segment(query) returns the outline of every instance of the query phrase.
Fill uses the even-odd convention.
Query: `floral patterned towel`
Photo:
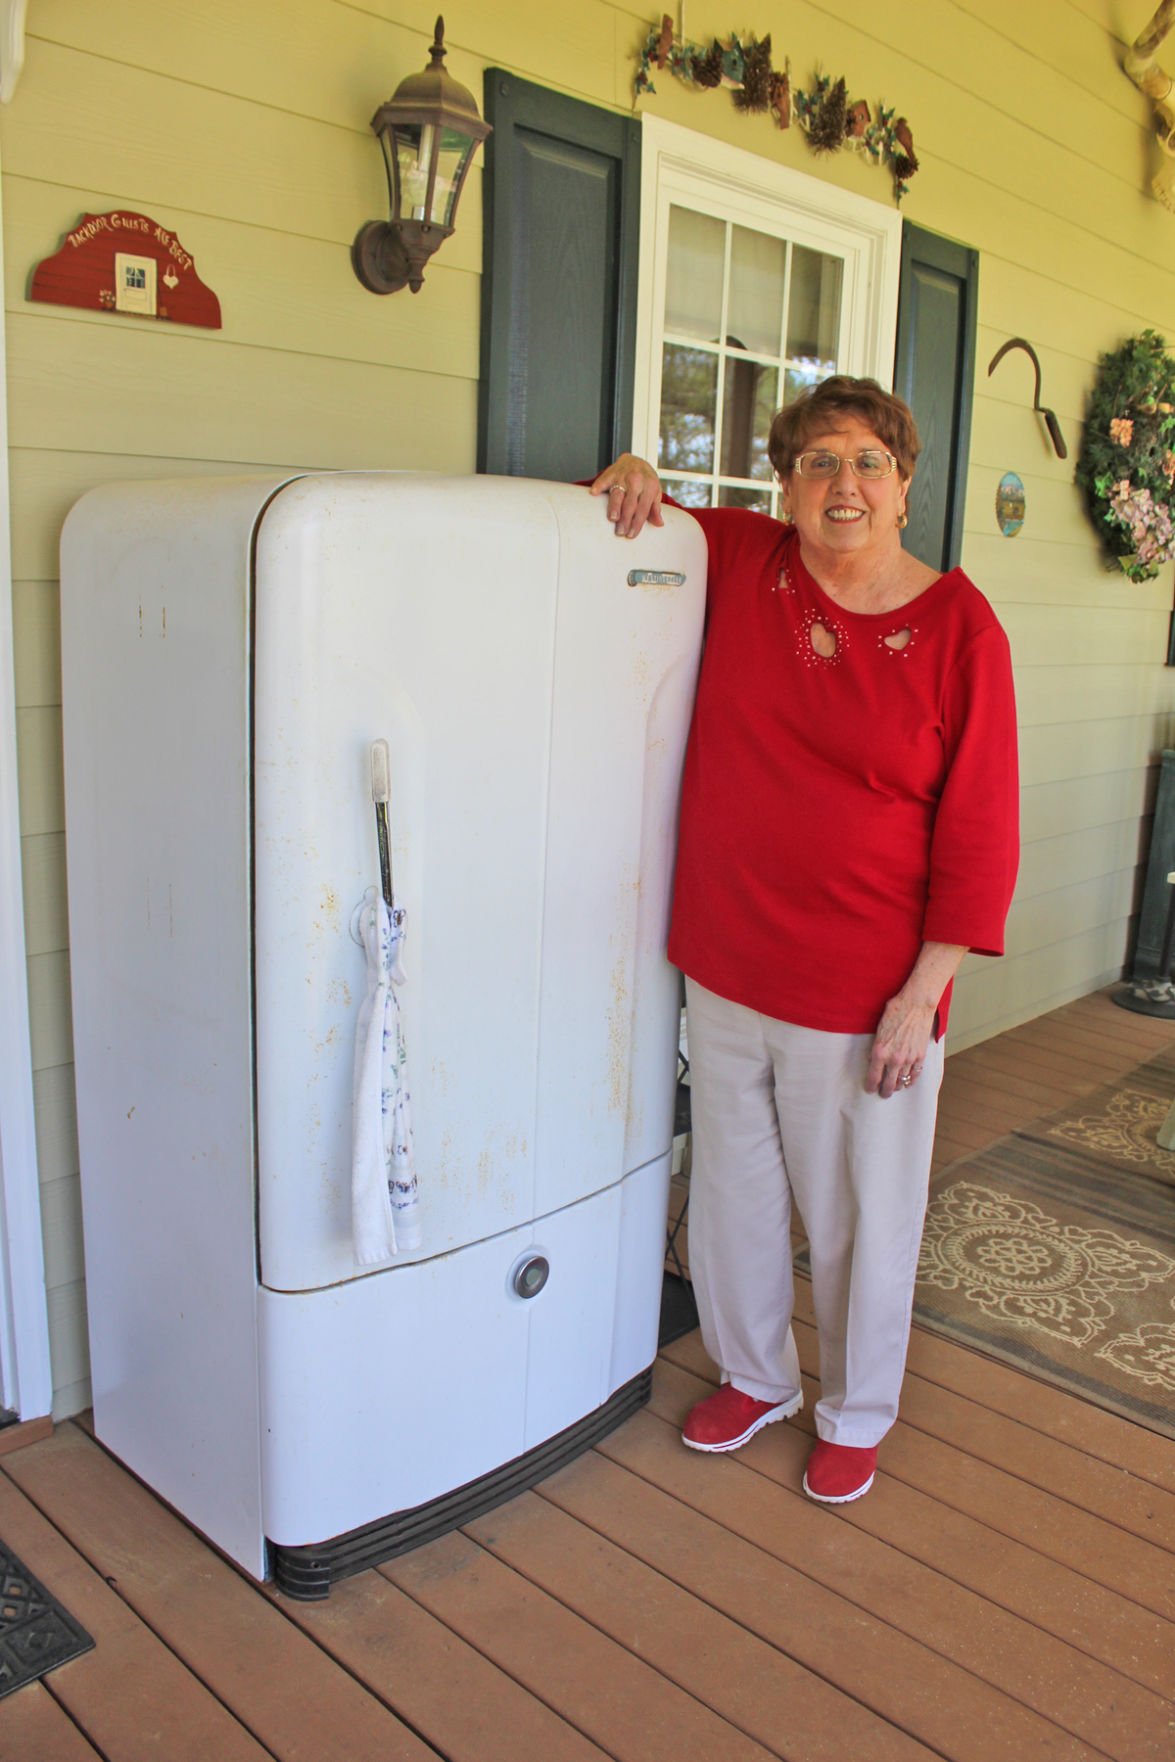
[[[405,1048],[397,989],[405,977],[400,957],[405,931],[405,912],[393,905],[391,912],[377,889],[369,888],[357,919],[367,959],[367,989],[357,1020],[353,1096],[352,1224],[355,1260],[361,1265],[374,1265],[422,1246],[418,1184],[415,1168]]]

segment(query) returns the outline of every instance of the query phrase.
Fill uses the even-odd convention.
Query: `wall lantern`
[[[381,106],[370,123],[384,154],[389,193],[391,221],[372,221],[359,231],[352,246],[352,265],[361,284],[373,293],[388,294],[407,286],[419,292],[427,259],[451,233],[462,187],[476,148],[491,131],[481,118],[472,94],[444,69],[444,20],[437,18],[429,68],[402,81],[392,98]]]

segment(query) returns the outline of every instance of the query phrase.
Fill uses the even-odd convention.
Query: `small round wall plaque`
[[[1020,530],[1024,522],[1026,507],[1026,493],[1022,480],[1013,472],[1008,472],[1001,478],[996,495],[996,511],[998,524],[1003,535],[1009,537],[1015,536]]]

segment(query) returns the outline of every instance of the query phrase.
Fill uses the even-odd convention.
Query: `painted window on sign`
[[[766,449],[770,423],[779,406],[838,369],[843,329],[844,268],[841,257],[710,214],[673,204],[669,211],[661,356],[658,464],[670,494],[686,506],[736,506],[776,513],[778,495]]]

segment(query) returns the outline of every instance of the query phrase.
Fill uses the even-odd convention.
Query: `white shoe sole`
[[[745,1444],[758,1432],[769,1424],[792,1417],[801,1411],[803,1404],[802,1393],[789,1403],[781,1404],[767,1411],[742,1434],[735,1438],[711,1444],[694,1441],[682,1434],[682,1441],[688,1448],[708,1453],[725,1453],[739,1448]]]
[[[831,1504],[849,1503],[865,1495],[874,1484],[875,1474],[871,1474],[868,1480],[861,1486],[846,1494],[840,1495],[829,1495],[816,1492],[810,1487],[805,1471],[802,1483],[803,1491],[808,1497],[817,1502]]]

